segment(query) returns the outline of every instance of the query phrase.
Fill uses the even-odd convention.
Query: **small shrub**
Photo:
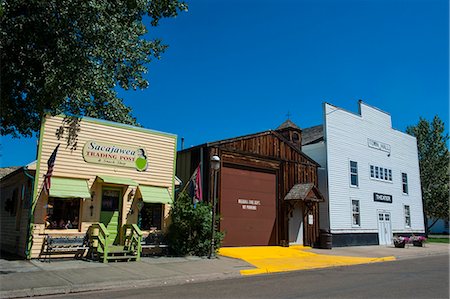
[[[186,193],[181,193],[176,199],[170,212],[171,220],[171,224],[169,227],[167,236],[172,254],[181,256],[188,255],[204,256],[208,255],[211,247],[212,213],[211,205],[203,202],[200,202],[194,207],[192,198]],[[215,251],[219,248],[224,237],[224,233],[215,232]],[[216,228],[219,221],[216,219]]]

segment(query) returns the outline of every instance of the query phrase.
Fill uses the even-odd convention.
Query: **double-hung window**
[[[350,161],[350,185],[356,187],[358,187],[358,171],[357,162],[353,161]]]
[[[352,225],[355,226],[360,226],[360,207],[359,200],[352,200]]]
[[[406,173],[402,173],[402,190],[403,194],[408,194],[408,180],[407,175]]]
[[[404,211],[405,223],[405,227],[411,227],[411,223],[410,206],[408,205],[404,205]]]

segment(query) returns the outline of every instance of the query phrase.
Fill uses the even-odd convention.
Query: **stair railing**
[[[103,223],[96,223],[91,225],[90,229],[90,233],[91,245],[95,249],[97,253],[102,252],[103,253],[102,260],[103,263],[107,263],[107,260],[109,248],[109,233]]]
[[[141,247],[141,242],[143,233],[142,232],[136,224],[125,224],[124,226],[125,244],[125,248],[128,248],[128,250],[133,251],[136,255],[136,261],[140,260],[142,248]]]

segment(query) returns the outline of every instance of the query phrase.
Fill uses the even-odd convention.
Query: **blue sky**
[[[151,28],[150,36],[162,38],[170,47],[161,59],[150,64],[148,76],[150,87],[143,91],[121,91],[120,95],[134,110],[134,114],[143,127],[176,134],[185,138],[185,147],[275,128],[285,120],[288,112],[294,122],[302,128],[322,124],[322,103],[325,101],[357,113],[357,101],[360,99],[391,114],[394,128],[404,131],[406,126],[417,123],[420,116],[431,120],[436,113],[444,120],[448,132],[449,112],[449,10],[447,0],[309,0],[198,0],[189,2],[189,12],[180,14],[177,18],[163,20],[157,28]],[[36,158],[36,138],[14,139],[2,137],[0,166],[24,165]]]

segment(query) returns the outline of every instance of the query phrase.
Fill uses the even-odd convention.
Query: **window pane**
[[[357,174],[358,176],[357,162],[353,161],[350,161],[350,175],[351,185],[354,186],[358,186],[358,179]]]
[[[389,169],[389,181],[392,181],[392,171],[393,170]]]
[[[370,165],[370,175],[373,179],[374,175],[374,166],[372,165]]]
[[[411,223],[410,212],[410,207],[405,205],[404,207],[405,217],[405,225],[408,227],[410,227]]]
[[[118,211],[119,209],[120,190],[103,190],[102,197],[102,211]]]
[[[359,201],[357,200],[352,200],[352,221],[353,225],[360,225],[360,218]]]
[[[386,169],[384,169],[384,179],[387,180],[388,180],[388,170]]]
[[[402,189],[403,193],[407,194],[408,192],[408,188],[407,175],[406,173],[402,173]]]
[[[379,178],[379,169],[376,165],[375,170],[375,177],[378,178]]]
[[[77,229],[79,224],[79,219],[80,199],[66,199],[50,198],[47,205],[47,216],[45,220],[45,224],[47,228],[58,229],[70,229],[74,228]]]
[[[161,229],[162,219],[162,204],[153,204],[145,203],[139,214],[139,221],[138,219],[139,226],[142,230]]]

